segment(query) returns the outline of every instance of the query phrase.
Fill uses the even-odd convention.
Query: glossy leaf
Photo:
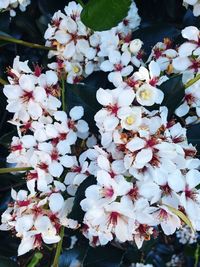
[[[10,259],[3,256],[0,256],[0,266],[5,267],[17,267],[20,265],[16,264],[18,263]]]
[[[88,246],[85,244],[81,246],[80,245],[68,250],[64,250],[60,257],[59,262],[59,267],[76,266],[81,266],[83,265],[78,265],[79,262],[81,264],[86,255],[88,250]]]
[[[184,96],[184,87],[182,81],[182,75],[179,75],[172,78],[171,78],[158,87],[163,91],[164,95],[164,99],[162,103],[162,106],[166,106],[168,109],[168,118],[170,118],[173,114],[176,109],[180,104]]]
[[[131,0],[98,0],[90,0],[88,4],[85,5],[83,10],[81,14],[81,18],[84,24],[94,30],[99,31],[107,30],[115,26],[126,17],[131,3]]]
[[[168,205],[165,205],[171,212],[179,217],[184,223],[190,227],[193,232],[194,230],[194,229],[191,222],[187,216],[182,212]]]
[[[85,267],[119,267],[124,253],[124,251],[114,246],[110,245],[107,245],[103,247],[98,247],[94,248],[90,247],[85,258],[83,263]]]
[[[74,204],[72,210],[70,214],[70,218],[81,221],[83,219],[84,213],[81,208],[80,203],[85,197],[85,190],[91,185],[96,183],[96,181],[95,177],[91,175],[92,176],[87,177],[81,184],[78,188],[78,189],[75,196]]]
[[[33,256],[33,257],[30,262],[27,266],[28,267],[36,267],[40,261],[43,257],[43,254],[40,252],[36,252]]]

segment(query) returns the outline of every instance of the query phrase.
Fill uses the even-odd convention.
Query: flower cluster
[[[182,227],[180,230],[179,230],[176,232],[176,236],[181,244],[193,244],[197,242],[198,234],[191,231],[191,229],[187,226]]]
[[[77,229],[78,225],[76,221],[67,218],[68,214],[71,210],[73,203],[73,199],[69,198],[65,201],[60,192],[60,186],[58,181],[57,184],[50,193],[30,195],[27,191],[21,189],[18,193],[14,190],[12,190],[11,195],[14,201],[10,203],[8,209],[3,213],[2,218],[2,223],[0,227],[1,230],[13,230],[17,237],[22,239],[18,249],[18,256],[22,255],[35,248],[41,248],[43,242],[47,244],[52,244],[56,243],[60,241],[60,231],[62,226],[67,227],[73,229]]]
[[[137,264],[133,264],[129,267],[154,267],[152,266],[154,265],[150,264],[136,263]]]
[[[49,57],[57,56],[57,62],[49,64],[49,68],[56,69],[58,73],[67,72],[67,81],[70,83],[77,83],[84,77],[86,77],[94,71],[102,70],[109,71],[114,70],[120,72],[124,76],[128,75],[133,69],[133,67],[126,67],[131,61],[131,54],[128,50],[127,44],[122,48],[122,43],[130,40],[132,31],[140,24],[140,18],[137,12],[137,8],[134,2],[131,4],[129,12],[126,18],[116,27],[104,32],[94,32],[88,28],[81,22],[80,15],[82,7],[74,2],[70,2],[65,8],[65,14],[59,11],[54,14],[52,21],[45,33],[45,39],[47,39],[46,45],[56,48],[56,51],[52,51],[49,53]],[[137,52],[134,45],[133,51],[133,56],[135,56],[142,46],[139,44],[140,47]],[[109,66],[103,61],[107,61],[111,59]],[[119,47],[123,50],[122,53],[119,53]],[[115,54],[112,53],[114,49]]]
[[[29,4],[30,6],[31,0],[1,0],[0,3],[0,10],[10,10],[10,16],[14,17],[16,14],[17,13],[13,10],[18,7],[19,7],[19,8],[22,12],[26,11],[26,8]]]
[[[183,254],[177,254],[179,255],[174,254],[171,258],[172,259],[168,262],[167,262],[166,266],[169,267],[180,267],[185,265],[183,265],[184,263],[184,258]]]
[[[10,122],[17,126],[18,136],[14,136],[10,145],[10,153],[7,158],[7,162],[14,164],[18,167],[30,167],[33,169],[27,173],[25,177],[29,192],[22,190],[17,193],[12,190],[12,197],[14,202],[10,203],[9,207],[2,216],[2,221],[1,230],[13,229],[17,236],[22,238],[18,251],[19,255],[25,253],[31,249],[36,247],[40,247],[42,240],[46,243],[55,243],[60,240],[59,233],[61,225],[71,228],[76,228],[78,224],[74,221],[66,218],[73,204],[73,198],[68,198],[65,202],[62,193],[67,189],[61,180],[65,179],[65,170],[73,166],[78,165],[76,157],[76,153],[72,153],[73,148],[76,143],[86,139],[89,135],[88,130],[88,125],[85,121],[81,119],[83,115],[83,108],[78,106],[71,109],[68,116],[66,112],[59,110],[61,103],[58,98],[60,94],[60,88],[57,75],[54,71],[50,70],[43,73],[39,66],[35,66],[34,71],[30,69],[27,62],[21,62],[17,56],[14,61],[13,68],[8,68],[8,79],[10,84],[4,86],[4,93],[7,97],[7,110],[14,114],[13,118]],[[50,236],[48,240],[48,232]]]
[[[144,240],[148,239],[156,232],[156,228],[159,224],[166,235],[173,234],[181,225],[181,219],[170,210],[169,206],[184,212],[192,222],[195,229],[200,229],[198,221],[197,210],[200,210],[200,205],[199,201],[200,193],[195,187],[200,183],[199,160],[194,158],[196,151],[195,147],[187,143],[186,131],[180,124],[173,121],[167,122],[167,110],[164,106],[157,111],[148,112],[143,106],[136,106],[134,102],[135,94],[132,89],[124,89],[104,90],[100,88],[97,92],[97,99],[104,107],[96,114],[95,119],[101,134],[102,148],[95,146],[96,157],[93,162],[96,166],[94,174],[97,180],[97,184],[86,188],[86,197],[81,203],[82,208],[85,212],[83,233],[90,241],[91,245],[103,245],[116,238],[119,242],[134,241],[140,249]],[[149,96],[148,91],[143,92],[139,94]]]
[[[74,197],[80,184],[91,175],[95,182],[85,190],[85,197],[80,203],[82,209],[85,213],[83,220],[82,231],[92,246],[104,245],[113,240],[122,243],[127,241],[135,243],[140,249],[144,241],[154,237],[161,228],[166,235],[170,235],[183,226],[187,217],[194,229],[200,230],[200,225],[198,215],[200,211],[200,191],[196,188],[200,183],[200,160],[196,158],[196,148],[188,142],[185,128],[176,120],[176,116],[184,118],[187,123],[196,122],[200,115],[200,105],[199,82],[187,87],[184,98],[176,111],[176,115],[168,120],[168,109],[162,104],[165,96],[160,86],[175,74],[181,74],[184,85],[197,76],[200,68],[199,55],[199,30],[192,26],[182,29],[182,36],[188,40],[178,47],[174,47],[171,41],[167,39],[155,45],[146,63],[143,59],[142,40],[132,38],[131,34],[140,23],[136,5],[132,2],[128,16],[116,27],[104,32],[94,32],[83,24],[80,17],[82,6],[71,1],[65,8],[65,14],[60,11],[56,12],[45,34],[46,44],[56,49],[49,52],[49,58],[56,56],[57,61],[49,64],[50,69],[44,72],[37,64],[32,71],[27,62],[21,62],[19,56],[15,58],[13,67],[7,70],[9,84],[4,86],[3,91],[7,98],[7,110],[14,114],[10,122],[17,127],[18,136],[14,136],[10,145],[10,152],[6,161],[18,167],[32,168],[25,175],[28,190],[12,191],[13,200],[2,216],[1,230],[13,230],[16,235],[22,239],[18,250],[19,256],[34,248],[41,248],[42,242],[50,244],[59,242],[61,228],[66,227],[75,229],[79,226],[78,222],[68,218],[72,209]],[[83,119],[84,111],[81,106],[74,106],[67,115],[64,109],[64,104],[60,100],[60,95],[64,93],[59,80],[66,78],[67,83],[77,83],[98,69],[108,73],[108,80],[114,85],[114,89],[98,88],[96,98],[102,107],[94,117],[99,133],[97,138],[90,134],[87,122]],[[182,234],[181,230],[177,234],[182,241]],[[152,266],[138,263],[134,266]]]
[[[188,40],[184,42],[178,47],[174,47],[172,43],[169,39],[165,39],[163,43],[161,42],[158,43],[153,47],[152,52],[148,60],[155,60],[159,65],[161,70],[167,74],[165,75],[178,74],[182,73],[182,80],[184,84],[188,85],[185,91],[185,96],[181,104],[176,111],[177,116],[185,119],[186,124],[195,123],[199,121],[200,113],[199,109],[200,107],[200,94],[198,89],[199,85],[199,81],[190,86],[186,83],[195,77],[200,74],[200,59],[199,54],[200,44],[199,40],[200,36],[200,32],[195,26],[189,26],[182,30],[182,37]]]
[[[200,14],[200,1],[198,0],[183,0],[183,4],[187,9],[189,5],[193,6],[193,12],[194,16],[199,16]]]

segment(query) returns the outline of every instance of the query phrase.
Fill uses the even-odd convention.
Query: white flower
[[[199,16],[200,14],[200,4],[199,0],[183,0],[183,5],[187,7],[188,5],[192,5],[193,7],[193,12],[194,16]]]
[[[183,43],[180,47],[179,46],[178,52],[181,57],[189,56],[193,54],[195,55],[199,55],[199,40],[200,34],[198,28],[197,28],[193,26],[188,26],[182,30],[182,36],[187,39],[188,39],[188,41]]]
[[[129,47],[131,53],[136,54],[139,52],[143,44],[143,42],[139,39],[135,39],[131,41]]]
[[[181,222],[178,216],[174,214],[170,211],[169,210],[166,206],[160,206],[161,209],[155,213],[157,217],[160,222],[162,229],[166,235],[172,235],[176,230],[176,229],[181,227]]]
[[[137,89],[136,94],[136,98],[137,102],[143,106],[151,106],[155,104],[161,104],[163,100],[164,96],[163,92],[159,89],[150,85],[151,84],[144,83],[142,86]]]
[[[127,107],[128,108],[124,107],[126,108],[121,108],[121,109],[118,116],[121,120],[121,127],[127,130],[138,130],[138,128],[142,121],[142,108],[140,107],[131,107],[133,108]]]
[[[133,70],[133,66],[129,65],[131,59],[131,55],[130,52],[126,51],[121,54],[119,51],[110,51],[108,56],[108,60],[105,61],[101,63],[100,67],[102,71],[109,72],[107,71],[111,72],[108,76],[109,81],[113,83],[116,87],[120,85],[122,81],[122,77],[125,77],[129,75]]]

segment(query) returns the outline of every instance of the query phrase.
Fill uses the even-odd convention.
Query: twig
[[[29,42],[17,39],[12,37],[8,37],[6,36],[0,35],[0,40],[6,41],[10,43],[13,43],[25,46],[32,48],[47,50],[49,51],[50,50],[56,50],[56,48],[49,47],[42,45]]]

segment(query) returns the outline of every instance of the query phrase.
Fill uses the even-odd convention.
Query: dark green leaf
[[[190,126],[187,131],[187,134],[188,142],[193,144],[196,148],[198,152],[197,154],[200,155],[200,140],[199,136],[200,130],[200,124],[197,124]]]
[[[78,264],[77,265],[73,264],[77,261],[81,263],[86,255],[86,254],[88,250],[88,246],[84,246],[86,245],[82,246],[77,246],[72,249],[68,250],[64,250],[60,257],[59,262],[59,267],[80,266]]]
[[[7,133],[4,135],[0,137],[0,144],[6,147],[10,147],[9,146],[12,140],[12,137],[16,135],[17,131],[16,133],[16,130],[12,130],[11,132]]]
[[[107,30],[115,26],[126,17],[127,14],[131,3],[131,0],[98,0],[90,0],[89,2],[84,8],[81,14],[81,18],[84,24],[94,30],[100,31]]]
[[[12,260],[3,256],[0,256],[0,266],[3,267],[18,267],[19,265],[15,262]]]
[[[92,176],[87,177],[81,184],[78,188],[78,189],[75,196],[74,204],[72,210],[70,214],[70,218],[72,218],[79,221],[82,221],[84,214],[80,206],[80,202],[85,198],[85,190],[91,185],[96,183],[96,181],[95,177],[91,175]]]
[[[164,95],[164,99],[162,103],[162,106],[166,106],[168,109],[168,118],[170,118],[176,109],[180,104],[185,94],[184,89],[184,87],[182,81],[182,75],[178,75],[178,76],[171,78],[165,82],[161,85],[160,84],[160,89],[163,91]]]
[[[40,261],[43,257],[43,254],[39,252],[36,252],[33,256],[33,257],[30,262],[27,266],[28,267],[36,267]]]
[[[98,247],[94,248],[90,247],[87,253],[87,255],[85,259],[84,258],[83,266],[86,267],[109,267],[119,267],[124,253],[124,251],[115,247],[111,245],[109,245],[102,247]]]
[[[164,38],[168,37],[169,38],[173,40],[177,38],[180,34],[180,30],[175,27],[174,25],[165,23],[166,22],[162,22],[162,23],[151,24],[150,26],[146,26],[143,28],[139,28],[137,31],[133,32],[133,39],[138,38],[142,40],[144,44],[143,47],[143,48],[147,55],[149,55],[153,46],[158,42],[162,42]]]

